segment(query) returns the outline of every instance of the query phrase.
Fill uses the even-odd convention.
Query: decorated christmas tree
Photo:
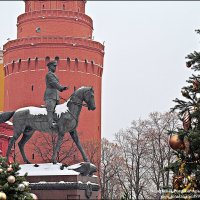
[[[26,174],[23,176],[19,176],[19,173],[20,167],[18,163],[10,163],[10,164],[6,162],[5,158],[1,157],[0,158],[0,200],[32,200],[37,199],[36,195],[30,192],[29,184],[30,183],[26,181],[26,178],[27,174]]]
[[[182,127],[177,128],[177,132],[169,133],[169,144],[177,158],[165,169],[174,171],[173,172],[172,191],[175,191],[174,195],[174,199],[200,199],[200,52],[195,51],[187,56],[186,59],[187,59],[186,66],[194,71],[187,81],[187,86],[183,87],[181,91],[183,98],[181,99],[175,99],[174,101],[176,104],[172,110],[177,112],[179,117],[182,122]],[[197,33],[200,34],[200,30],[196,30]]]

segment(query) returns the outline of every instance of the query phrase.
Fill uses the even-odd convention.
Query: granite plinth
[[[41,164],[37,167],[31,164],[27,165],[21,165],[20,174],[28,173],[27,179],[30,183],[31,192],[37,195],[39,200],[56,200],[77,199],[98,199],[99,184],[98,183],[98,177],[94,175],[92,176],[81,176],[79,173],[72,170],[68,170],[68,168],[60,169],[61,164],[54,165],[50,163],[45,164]]]

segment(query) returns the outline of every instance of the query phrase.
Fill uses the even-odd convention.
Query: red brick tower
[[[94,138],[100,141],[101,135],[101,86],[103,66],[104,46],[100,43],[92,40],[93,22],[91,18],[85,14],[85,5],[86,1],[71,1],[65,0],[49,1],[45,0],[43,1],[25,1],[25,13],[18,16],[17,23],[17,39],[7,42],[4,46],[4,62],[5,86],[4,111],[11,110],[15,110],[22,107],[31,105],[38,106],[44,104],[43,97],[45,89],[45,75],[47,71],[46,63],[54,59],[58,60],[58,65],[56,73],[62,85],[69,85],[70,89],[60,95],[64,98],[68,98],[74,91],[74,87],[87,86],[93,86],[95,91],[96,111],[90,112],[84,108],[81,113],[78,132],[82,132],[81,140],[88,140]],[[32,154],[28,151],[29,159]]]

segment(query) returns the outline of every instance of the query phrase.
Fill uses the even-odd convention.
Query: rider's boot
[[[49,126],[52,130],[53,129],[57,128],[57,124],[53,119],[53,112],[50,111],[50,113],[49,111],[47,115]]]

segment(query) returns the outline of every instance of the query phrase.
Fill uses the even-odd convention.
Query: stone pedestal
[[[31,182],[30,183],[31,192],[37,195],[39,200],[58,200],[77,199],[81,200],[86,199],[98,199],[98,190],[99,192],[98,177],[96,176],[83,176],[79,175],[79,173],[72,170],[65,169],[61,170],[60,168],[60,164],[55,165],[51,164],[39,164],[38,168],[33,165],[29,164],[30,165],[22,165],[20,173],[22,175],[27,172],[28,174],[27,181]]]

